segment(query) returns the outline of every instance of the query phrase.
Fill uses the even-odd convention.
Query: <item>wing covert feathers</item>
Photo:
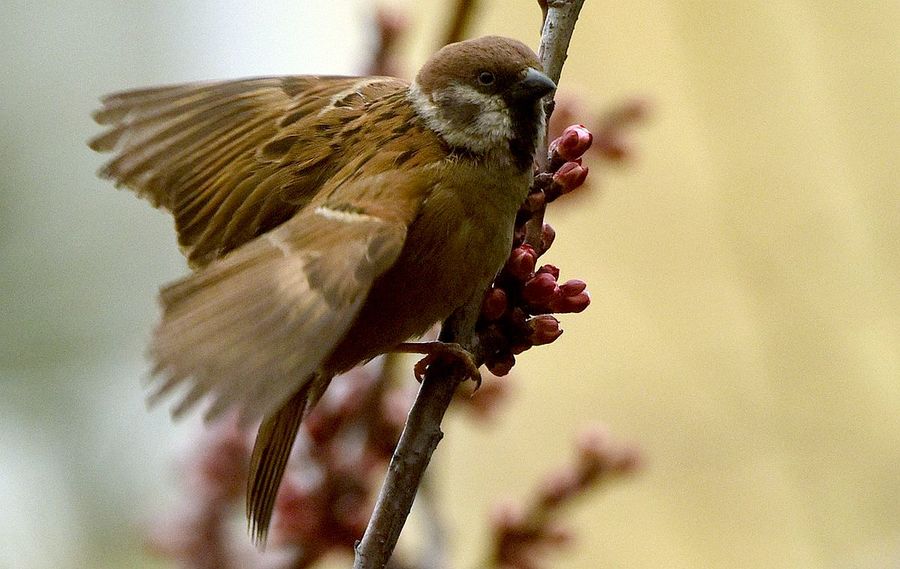
[[[400,253],[406,234],[406,225],[369,216],[352,222],[337,221],[306,210],[293,219],[160,292],[164,312],[150,348],[158,388],[151,398],[151,403],[178,387],[185,391],[172,413],[178,417],[207,395],[213,400],[205,415],[211,420],[230,408],[239,408],[243,422],[272,414],[317,371],[351,325],[376,278],[390,267]]]

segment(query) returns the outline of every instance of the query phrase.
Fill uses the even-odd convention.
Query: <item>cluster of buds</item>
[[[615,443],[602,427],[594,427],[583,432],[577,443],[577,457],[574,463],[550,474],[539,487],[529,509],[512,504],[504,504],[496,509],[492,522],[494,535],[491,558],[492,565],[512,569],[540,569],[542,557],[550,550],[558,549],[572,541],[571,529],[560,522],[564,507],[606,481],[632,473],[639,468],[641,460],[638,451],[632,446]]]
[[[478,330],[480,343],[485,351],[485,364],[494,375],[507,375],[515,363],[515,356],[534,346],[547,344],[556,340],[562,333],[559,320],[551,314],[581,312],[590,304],[585,282],[578,279],[559,283],[560,270],[551,264],[537,266],[538,259],[551,247],[556,233],[549,224],[543,222],[543,214],[547,204],[583,185],[589,172],[581,162],[581,156],[591,147],[592,135],[583,125],[573,125],[564,130],[562,135],[550,143],[547,166],[536,173],[533,186],[518,214],[514,247],[504,268],[484,297]],[[529,237],[529,228],[535,226],[541,228]]]

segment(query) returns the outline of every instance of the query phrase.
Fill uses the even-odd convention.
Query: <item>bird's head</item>
[[[410,98],[418,113],[432,130],[436,132],[451,146],[478,155],[507,158],[522,169],[530,167],[537,147],[545,132],[545,118],[541,99],[557,87],[542,71],[541,64],[533,51],[519,41],[501,37],[489,36],[447,45],[433,55],[420,71],[410,89]]]

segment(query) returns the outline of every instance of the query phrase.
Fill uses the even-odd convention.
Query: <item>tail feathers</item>
[[[273,415],[267,418],[260,426],[251,456],[247,493],[247,514],[250,533],[255,544],[262,547],[265,543],[270,526],[276,498],[298,430],[307,410],[312,408],[321,396],[331,378],[318,374],[308,381]]]

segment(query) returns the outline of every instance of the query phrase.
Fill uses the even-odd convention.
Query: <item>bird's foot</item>
[[[435,342],[414,342],[402,343],[395,347],[392,351],[396,352],[425,354],[425,357],[415,364],[414,371],[416,379],[421,382],[428,368],[432,365],[439,362],[445,364],[462,366],[466,374],[466,379],[474,380],[476,391],[481,385],[483,379],[471,353],[457,343]]]

